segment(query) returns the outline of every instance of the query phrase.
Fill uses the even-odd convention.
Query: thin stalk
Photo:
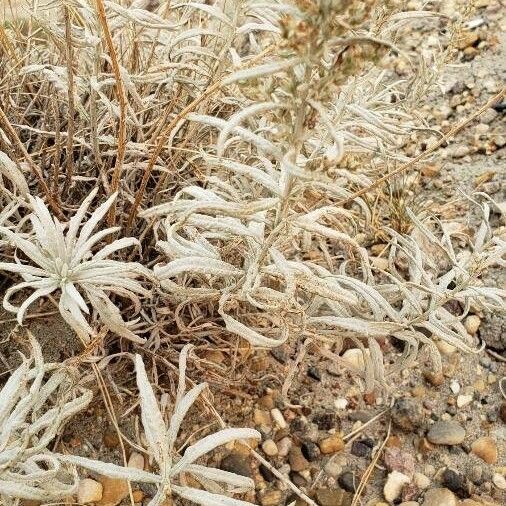
[[[126,107],[127,105],[124,84],[121,75],[120,68],[117,56],[108,23],[103,0],[96,0],[97,13],[101,25],[111,61],[112,68],[115,79],[115,88],[118,101],[119,111],[118,142],[116,158],[113,173],[110,190],[110,194],[114,193],[118,191],[122,173],[126,146]],[[114,202],[109,211],[107,220],[109,226],[114,226],[116,222],[116,202]]]
[[[68,88],[67,86],[68,108],[67,133],[67,144],[66,149],[67,153],[66,162],[66,174],[64,188],[64,193],[68,192],[74,174],[73,155],[73,150],[75,126],[74,120],[75,114],[75,104],[74,99],[75,89],[73,65],[73,52],[71,32],[71,14],[68,7],[64,5],[65,37],[66,42],[65,51],[67,68]]]

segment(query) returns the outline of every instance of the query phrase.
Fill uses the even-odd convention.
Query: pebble
[[[338,485],[343,489],[348,492],[353,493],[355,492],[359,481],[351,471],[345,471],[339,475],[338,480]]]
[[[99,480],[103,488],[103,493],[101,499],[97,501],[97,505],[102,506],[117,506],[122,500],[128,496],[129,492],[128,483],[126,480],[110,478],[102,475]]]
[[[313,366],[309,366],[307,370],[307,375],[311,378],[317,381],[321,381],[322,380],[322,376],[320,371],[317,367]]]
[[[458,395],[456,403],[457,403],[457,407],[460,408],[464,407],[472,402],[473,398],[473,395]]]
[[[393,503],[400,495],[404,486],[410,482],[410,478],[404,474],[397,471],[392,471],[388,476],[386,482],[384,486],[383,493],[385,498],[388,502]]]
[[[144,457],[143,455],[137,452],[132,452],[128,461],[128,467],[131,468],[142,470],[144,470],[144,463],[145,465]]]
[[[343,353],[342,358],[345,360],[353,367],[360,370],[364,370],[365,366],[364,356],[362,350],[357,348],[353,348],[348,350]]]
[[[348,406],[348,402],[347,399],[343,398],[337,398],[336,400],[335,398],[334,404],[335,408],[339,410],[344,410]]]
[[[423,490],[427,489],[430,485],[431,482],[429,478],[425,475],[421,473],[417,472],[414,475],[413,479],[414,483],[419,489]]]
[[[398,505],[400,506],[418,506],[418,502],[414,501],[406,501],[408,502],[403,502]]]
[[[330,454],[338,452],[344,449],[344,442],[341,435],[337,434],[324,439],[319,443],[320,450],[324,454]]]
[[[141,490],[139,489],[132,492],[132,496],[135,504],[140,503],[141,503],[144,498],[145,493]]]
[[[274,456],[278,455],[278,448],[275,442],[271,439],[268,439],[262,443],[262,449],[264,453],[268,456]]]
[[[418,427],[424,423],[424,416],[423,409],[419,401],[411,398],[400,398],[395,401],[391,413],[393,424],[407,432],[413,431]]]
[[[453,492],[462,499],[469,496],[467,489],[466,478],[459,473],[451,469],[445,469],[442,474],[441,479],[441,483],[447,488]]]
[[[384,461],[385,465],[389,471],[395,471],[403,474],[409,477],[413,476],[415,468],[415,460],[412,454],[404,452],[401,449],[393,447],[395,448],[386,448],[384,454]]]
[[[317,445],[311,441],[304,441],[301,445],[301,449],[302,453],[306,459],[310,462],[317,460],[320,455],[320,450],[318,446],[319,445]]]
[[[250,464],[248,460],[241,454],[234,452],[224,457],[221,461],[220,465],[220,469],[243,476],[247,477],[252,478],[252,474]]]
[[[457,506],[458,502],[456,496],[449,490],[445,488],[435,488],[429,490],[426,492],[422,506]]]
[[[506,479],[502,474],[498,473],[494,473],[492,480],[493,484],[499,489],[502,490],[506,490]]]
[[[351,494],[340,488],[327,489],[325,488],[321,488],[316,490],[316,498],[318,502],[319,506],[351,506],[352,498]]]
[[[496,464],[498,459],[498,451],[496,443],[493,438],[489,437],[481,437],[474,442],[471,447],[471,452],[478,457],[488,464]]]
[[[289,462],[291,470],[299,472],[304,470],[309,467],[309,463],[302,453],[301,448],[296,446],[292,446],[288,455]]]
[[[456,380],[452,380],[450,383],[450,388],[452,392],[452,393],[457,394],[459,393],[461,388],[460,384]]]
[[[288,454],[292,445],[292,440],[288,437],[284,437],[284,438],[280,440],[277,444],[278,448],[278,453],[280,457],[286,457]]]
[[[267,411],[256,408],[254,411],[253,417],[254,423],[257,426],[270,426],[272,422],[271,421],[271,417],[269,412]]]
[[[103,488],[102,484],[94,480],[89,478],[84,479],[80,480],[77,493],[77,502],[80,504],[86,504],[101,501],[103,493]]]
[[[271,414],[272,418],[277,425],[280,429],[283,429],[287,428],[287,423],[283,415],[279,409],[275,408],[271,410]]]
[[[481,320],[479,316],[475,315],[470,315],[465,318],[464,322],[464,326],[467,332],[471,335],[475,335],[477,332],[481,323]]]
[[[282,504],[283,494],[280,490],[272,490],[263,495],[260,500],[262,506],[278,506]]]
[[[501,405],[499,412],[500,412],[500,417],[502,421],[502,422],[506,424],[506,402],[503,402]]]
[[[353,441],[351,449],[351,453],[356,456],[368,458],[371,454],[374,446],[374,442],[370,439],[363,439],[361,440],[357,440]]]
[[[445,421],[436,422],[430,429],[427,436],[429,441],[434,444],[451,445],[457,445],[463,442],[466,434],[464,429],[458,422],[451,420]]]
[[[312,420],[317,426],[319,430],[325,431],[329,431],[332,429],[341,429],[341,421],[337,414],[332,412],[322,412],[313,416]]]

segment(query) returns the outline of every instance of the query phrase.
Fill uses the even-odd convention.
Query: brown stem
[[[107,20],[103,0],[96,0],[97,12],[100,23],[103,30],[106,43],[111,60],[112,68],[115,78],[115,88],[118,100],[119,110],[118,142],[116,158],[110,189],[111,194],[118,191],[122,173],[126,144],[126,95],[123,81],[121,77],[120,68]],[[116,203],[113,203],[108,214],[108,226],[115,226],[116,208]]]
[[[44,193],[51,208],[58,218],[64,218],[63,214],[57,202],[53,197],[46,182],[42,173],[29,154],[20,139],[15,130],[12,126],[3,109],[0,106],[0,125],[10,138],[10,139],[21,153],[35,176],[42,191]]]
[[[68,81],[67,93],[68,99],[68,114],[67,137],[67,142],[66,173],[64,191],[66,193],[70,186],[74,172],[73,159],[73,149],[75,126],[74,122],[75,112],[74,94],[75,90],[74,77],[74,73],[72,64],[73,60],[73,51],[71,33],[71,22],[70,11],[68,7],[64,6],[65,33],[66,45],[65,49]]]

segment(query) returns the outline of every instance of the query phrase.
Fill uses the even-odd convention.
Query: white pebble
[[[140,470],[144,470],[144,457],[141,453],[133,452],[130,456],[129,460],[128,461],[128,467]]]
[[[421,473],[418,472],[414,474],[414,482],[415,484],[418,488],[423,490],[429,487],[431,483],[430,479],[425,475]]]
[[[410,478],[404,474],[397,471],[392,471],[388,476],[383,491],[385,499],[392,504],[400,495],[404,486],[410,482]]]
[[[102,484],[92,479],[87,478],[80,480],[78,488],[77,497],[77,502],[80,504],[86,504],[101,501],[103,494],[103,488]]]
[[[279,409],[275,408],[271,410],[271,415],[273,419],[280,429],[284,429],[287,428],[287,423],[283,415]]]
[[[274,456],[278,455],[278,448],[276,444],[272,439],[269,439],[262,443],[262,449],[266,455],[270,456]]]
[[[471,403],[473,399],[473,396],[471,395],[459,395],[457,398],[457,407],[461,408]]]
[[[348,403],[347,399],[343,398],[336,398],[334,402],[335,407],[339,410],[343,410],[347,408]]]
[[[277,445],[278,447],[278,452],[279,456],[283,457],[287,456],[292,446],[292,441],[289,437],[285,437],[279,441]]]
[[[356,348],[346,350],[342,356],[342,358],[345,360],[353,367],[359,370],[364,370],[365,366],[364,358],[362,350]]]
[[[493,476],[492,480],[495,486],[501,490],[506,490],[506,479],[503,475],[499,473],[495,473]]]
[[[461,387],[459,383],[456,380],[452,380],[450,384],[450,388],[451,390],[454,394],[458,394],[460,391]]]

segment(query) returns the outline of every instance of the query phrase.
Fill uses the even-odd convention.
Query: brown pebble
[[[134,502],[135,503],[141,503],[144,498],[144,492],[141,490],[134,490],[132,494]]]
[[[341,435],[337,434],[324,439],[319,443],[320,450],[324,454],[329,454],[338,452],[344,449],[344,442]]]
[[[283,495],[281,491],[279,490],[272,490],[263,495],[260,500],[262,506],[278,506],[282,503]]]
[[[289,452],[288,457],[290,466],[292,471],[301,472],[309,467],[309,463],[302,453],[301,448],[293,445]]]
[[[128,482],[125,480],[109,478],[110,477],[100,476],[99,480],[103,487],[103,492],[102,499],[96,503],[99,506],[115,506],[119,504],[123,499],[127,497],[129,493]]]
[[[118,434],[113,430],[111,430],[107,429],[103,436],[103,442],[105,447],[111,449],[117,448],[119,445],[119,439]]]
[[[504,402],[501,404],[500,411],[500,417],[502,421],[502,422],[506,424],[506,402]]]
[[[426,371],[424,374],[425,379],[431,384],[435,386],[439,386],[443,384],[444,380],[444,377],[442,373],[435,373],[430,371]]]
[[[478,457],[488,464],[496,464],[498,459],[498,451],[496,443],[491,437],[482,437],[477,440],[472,444],[471,448],[471,452]]]

